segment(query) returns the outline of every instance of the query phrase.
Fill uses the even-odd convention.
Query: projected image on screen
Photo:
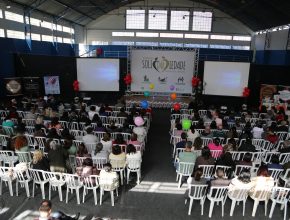
[[[233,96],[242,96],[243,91],[244,87],[248,87],[248,82],[250,63],[226,62],[218,62],[206,61],[204,69],[204,94],[209,95]]]
[[[83,58],[77,58],[77,78],[79,82],[80,91],[119,91],[119,59],[105,59]]]

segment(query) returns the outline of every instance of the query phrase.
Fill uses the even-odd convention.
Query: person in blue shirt
[[[176,149],[181,148],[185,148],[185,146],[187,139],[187,134],[184,132],[182,132],[181,135],[181,141],[177,143],[176,144]]]
[[[271,163],[267,165],[268,167],[268,169],[283,169],[283,167],[279,162],[279,156],[276,154],[274,154],[273,156],[272,154]]]

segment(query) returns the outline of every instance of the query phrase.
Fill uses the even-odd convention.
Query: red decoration
[[[78,92],[79,90],[79,81],[75,80],[73,83],[73,88],[75,92]]]
[[[103,49],[102,48],[98,48],[96,51],[96,55],[99,56],[103,54]]]
[[[192,79],[192,85],[193,87],[197,87],[200,80],[198,77],[193,76]]]
[[[181,107],[179,103],[175,103],[173,106],[173,108],[175,111],[179,111]]]
[[[132,83],[132,78],[130,73],[126,74],[126,76],[124,77],[124,81],[126,85],[128,85]]]
[[[243,94],[242,93],[243,97],[248,97],[250,94],[250,89],[248,87],[244,87]]]

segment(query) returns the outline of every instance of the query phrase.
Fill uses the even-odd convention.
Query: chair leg
[[[111,197],[111,203],[113,207],[114,205],[114,192],[112,191],[110,191]]]
[[[287,205],[288,201],[285,201],[284,215],[284,220],[286,220],[287,216]]]
[[[19,183],[17,179],[16,184],[16,196],[18,196],[18,185]]]
[[[129,182],[130,170],[127,170],[127,184],[129,184]]]
[[[222,217],[224,217],[224,209],[225,201],[223,201],[221,202],[222,210]]]
[[[204,205],[205,199],[201,199],[200,201],[201,205],[201,215],[203,215],[204,211]]]
[[[100,192],[100,205],[102,205],[102,199],[103,193],[103,189],[101,187]]]
[[[79,188],[76,188],[78,189],[74,189],[76,190],[77,202],[78,206],[80,203],[80,199]]]
[[[95,188],[93,190],[94,197],[95,205],[97,205],[97,192]]]
[[[45,199],[45,191],[44,184],[41,184],[42,200],[43,199]]]
[[[60,186],[58,186],[58,190],[60,201],[63,201],[62,191],[62,187]]]
[[[69,188],[67,186],[66,195],[66,203],[68,203],[68,198]]]
[[[214,205],[214,201],[211,201],[210,204],[209,214],[209,218],[213,217],[212,216],[213,209]]]
[[[51,200],[51,184],[49,182],[49,195],[48,199]]]
[[[27,197],[30,197],[29,187],[29,183],[27,182],[25,182],[25,186]]]
[[[182,178],[184,176],[180,175],[178,184],[178,188],[180,188],[182,183],[181,184]]]
[[[245,208],[246,204],[246,200],[247,199],[243,200],[243,217],[245,214]]]
[[[233,199],[232,201],[230,213],[230,216],[232,216],[235,208],[236,202],[237,201]]]
[[[137,185],[141,184],[140,183],[141,175],[141,171],[140,169],[137,173]]]
[[[116,192],[117,198],[119,196],[118,192],[118,188],[116,188]]]
[[[0,185],[0,195],[2,195],[2,182],[3,182],[1,178]]]
[[[120,171],[121,185],[123,185],[123,179],[124,175],[123,177],[123,171]]]
[[[33,186],[32,193],[32,197],[34,197],[35,193],[35,182],[33,180]]]
[[[193,202],[193,200],[194,199],[190,198],[190,202],[189,206],[188,215],[191,215],[191,211]]]
[[[272,218],[273,213],[276,205],[276,201],[274,200],[272,200],[272,203],[270,211],[269,218]]]
[[[83,191],[83,201],[82,201],[84,204],[86,192],[86,188],[84,186]]]
[[[258,200],[254,200],[254,203],[252,213],[252,217],[255,217],[256,211],[259,204],[259,201]]]

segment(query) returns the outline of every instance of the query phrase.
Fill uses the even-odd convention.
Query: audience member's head
[[[38,150],[35,150],[33,154],[33,159],[32,163],[35,164],[36,164],[40,161],[42,160],[43,156],[43,155],[42,151]]]
[[[225,176],[225,174],[224,169],[220,168],[217,168],[216,170],[216,174],[217,178],[224,178]]]
[[[248,169],[242,169],[242,172],[241,170],[239,177],[238,175],[238,180],[244,183],[248,183],[251,182],[251,177],[250,170]]]
[[[277,154],[273,154],[275,155],[272,155],[271,162],[273,164],[279,164],[280,163],[279,160],[279,156]]]
[[[136,149],[134,145],[130,144],[128,144],[127,147],[127,154],[135,154],[136,153]]]
[[[40,218],[47,219],[49,219],[50,218],[52,205],[51,201],[47,200],[43,200],[40,205],[39,212],[39,214]]]
[[[132,141],[137,141],[137,134],[136,133],[132,133],[130,139]]]
[[[86,166],[91,166],[92,167],[93,166],[93,162],[91,158],[86,158],[83,162],[83,164],[81,165]]]
[[[186,140],[187,138],[187,134],[184,132],[181,133],[181,138],[182,140]]]
[[[122,153],[122,150],[120,145],[114,145],[112,148],[112,154],[117,155],[118,155]]]
[[[186,149],[190,151],[191,151],[192,146],[192,142],[190,141],[186,141],[185,146]]]
[[[193,144],[195,150],[201,150],[202,148],[203,141],[202,141],[201,137],[196,137]]]
[[[110,133],[107,132],[104,134],[103,141],[108,142],[106,141],[110,141],[111,137]]]
[[[250,163],[252,158],[252,154],[248,152],[244,155],[243,160],[244,161],[248,163]]]
[[[269,177],[268,167],[265,165],[261,165],[258,170],[257,172],[257,176],[268,177]]]
[[[202,150],[202,157],[206,160],[210,159],[211,157],[211,153],[209,148],[208,147],[204,147]]]
[[[197,168],[193,173],[192,178],[193,176],[195,181],[200,181],[202,176],[203,172],[202,168]]]
[[[95,153],[96,154],[102,151],[103,147],[103,144],[100,142],[96,144]]]

